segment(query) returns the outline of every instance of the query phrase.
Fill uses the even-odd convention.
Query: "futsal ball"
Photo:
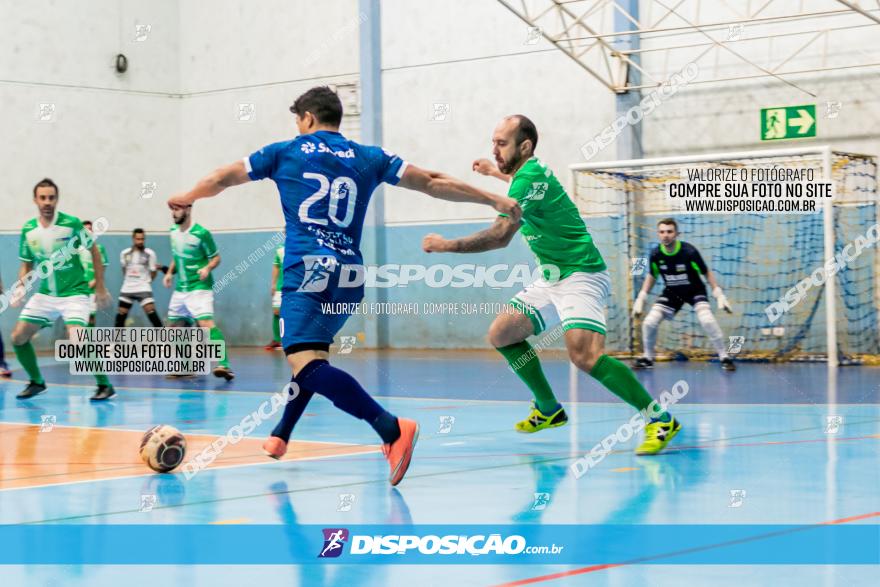
[[[172,471],[182,463],[186,452],[186,440],[182,433],[174,427],[166,425],[157,425],[146,432],[142,439],[140,447],[140,455],[143,461],[153,470],[162,473]]]

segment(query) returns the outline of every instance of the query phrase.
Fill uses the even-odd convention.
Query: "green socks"
[[[27,373],[31,381],[40,384],[45,384],[40,371],[37,361],[35,350],[30,341],[21,346],[13,345],[14,351],[17,358],[22,367]]]
[[[608,355],[602,355],[596,362],[589,374],[622,400],[640,411],[648,407],[653,400],[645,389],[635,376],[630,368],[620,361]]]
[[[210,340],[215,341],[225,341],[222,333],[218,327],[215,326],[210,329]],[[223,367],[229,368],[228,356],[228,352],[224,352],[223,358],[219,361],[219,365]]]
[[[280,316],[273,313],[273,342],[281,342],[280,325]]]
[[[534,395],[536,407],[545,415],[549,415],[558,409],[559,403],[555,397],[543,371],[536,353],[530,344],[526,340],[515,344],[496,348],[505,358],[513,370],[528,387]]]
[[[45,384],[38,365],[35,350],[31,342],[28,342],[23,345],[13,345],[14,350],[17,358],[22,367],[27,373],[31,381],[40,384]],[[97,372],[94,376],[98,385],[110,385],[109,380],[105,374]]]
[[[558,408],[559,404],[544,374],[536,353],[528,342],[525,341],[497,349],[505,358],[514,371],[533,393],[537,408],[547,416]],[[645,410],[654,401],[629,368],[623,363],[608,355],[602,355],[595,364],[590,372],[591,376],[624,401],[640,411]],[[660,416],[661,421],[668,416],[665,413]]]
[[[93,373],[95,379],[98,386],[111,386],[110,382],[106,374],[102,373]],[[94,327],[94,325],[90,325],[89,328]]]

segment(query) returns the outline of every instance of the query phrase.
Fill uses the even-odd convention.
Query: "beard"
[[[499,165],[499,170],[505,174],[509,174],[518,167],[524,158],[519,152],[516,152],[509,161],[505,161]]]

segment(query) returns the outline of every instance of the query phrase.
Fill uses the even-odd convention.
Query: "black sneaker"
[[[634,361],[633,368],[638,369],[649,369],[653,367],[654,362],[646,357],[639,357]]]
[[[219,378],[223,378],[228,381],[232,380],[235,376],[233,371],[229,367],[223,366],[218,366],[212,371],[213,375]]]
[[[27,399],[42,393],[46,391],[47,388],[45,384],[37,383],[33,381],[30,381],[24,390],[17,394],[16,399]]]
[[[90,401],[101,401],[109,399],[115,395],[115,391],[112,385],[99,385],[95,393],[90,399]]]
[[[732,360],[728,357],[726,357],[720,360],[722,369],[726,371],[735,371],[736,367]]]

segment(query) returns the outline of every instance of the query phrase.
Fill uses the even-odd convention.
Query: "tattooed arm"
[[[459,253],[482,252],[506,247],[522,223],[516,222],[505,216],[499,216],[489,228],[480,231],[469,236],[456,239],[446,239],[437,234],[427,234],[423,240],[423,250],[429,253],[434,252],[452,252]]]

